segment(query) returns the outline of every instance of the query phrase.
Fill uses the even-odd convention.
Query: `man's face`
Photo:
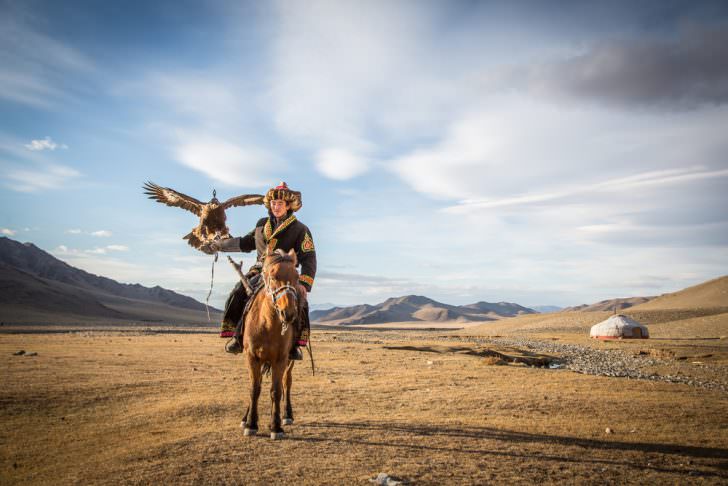
[[[286,201],[277,199],[271,201],[270,206],[272,214],[277,218],[280,218],[286,214],[290,208],[290,204]]]

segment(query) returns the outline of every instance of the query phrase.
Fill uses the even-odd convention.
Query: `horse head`
[[[266,290],[273,303],[284,330],[297,319],[299,308],[299,298],[297,288],[299,275],[296,270],[297,258],[293,249],[286,253],[279,249],[274,252],[268,251],[265,258],[263,268],[263,274]]]

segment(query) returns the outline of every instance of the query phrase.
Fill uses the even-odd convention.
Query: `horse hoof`
[[[271,432],[270,437],[272,440],[276,440],[283,439],[285,434],[283,433],[285,432]]]
[[[244,428],[244,436],[255,436],[257,433],[257,429]]]
[[[292,425],[294,422],[292,418],[284,418],[282,422],[283,425]]]

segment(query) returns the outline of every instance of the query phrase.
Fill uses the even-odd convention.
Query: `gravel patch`
[[[453,336],[434,335],[420,332],[406,332],[396,333],[376,331],[358,332],[349,331],[326,336],[323,340],[327,341],[350,342],[373,344],[382,344],[388,341],[418,341],[422,339],[475,344],[483,346],[506,346],[543,354],[556,355],[551,368],[564,369],[582,374],[683,384],[706,389],[728,392],[728,371],[723,367],[705,364],[691,366],[699,366],[709,371],[710,379],[696,377],[691,371],[690,367],[669,359],[663,359],[647,355],[636,355],[626,351],[614,349],[602,350],[580,345],[559,343],[528,338],[485,337],[465,339]],[[669,374],[657,374],[648,369],[655,366],[667,366],[670,370]]]
[[[700,379],[682,373],[674,361],[647,356],[637,355],[625,351],[613,349],[607,350],[601,350],[579,345],[548,342],[524,338],[479,338],[474,340],[479,344],[489,344],[509,346],[546,354],[556,354],[560,356],[555,362],[564,369],[584,374],[685,384],[712,390],[728,391],[728,379],[725,375],[725,371],[716,369],[715,378],[710,380]],[[646,369],[655,366],[667,366],[674,370],[671,374],[663,375],[650,372]]]

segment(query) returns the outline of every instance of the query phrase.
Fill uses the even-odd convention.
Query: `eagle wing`
[[[220,205],[224,210],[233,207],[239,206],[254,205],[258,205],[263,204],[264,197],[262,195],[254,194],[247,194],[230,198]]]
[[[149,181],[144,184],[145,193],[150,199],[154,199],[158,202],[174,207],[180,207],[200,216],[202,209],[205,204],[194,198],[169,188],[161,187]]]

